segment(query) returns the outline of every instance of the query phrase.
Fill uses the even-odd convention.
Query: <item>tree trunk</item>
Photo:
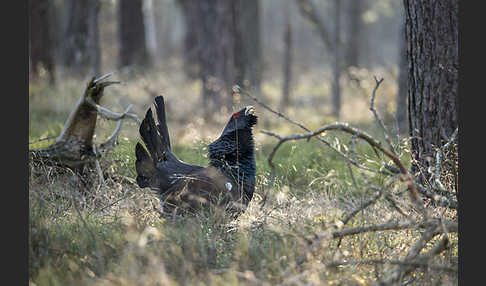
[[[283,80],[282,97],[280,105],[280,109],[282,112],[289,106],[290,102],[290,90],[292,78],[292,73],[291,69],[292,65],[292,29],[291,22],[290,13],[288,5],[290,3],[286,3],[285,14],[287,25],[286,29],[284,33],[284,50],[283,73]]]
[[[88,46],[88,52],[90,56],[93,74],[96,76],[101,76],[101,56],[100,37],[98,19],[99,11],[101,8],[101,3],[97,0],[92,2],[92,6],[89,10],[88,21],[88,32],[90,36],[90,40]]]
[[[63,65],[76,75],[80,76],[84,76],[90,73],[99,74],[101,61],[100,59],[99,30],[97,17],[100,6],[99,0],[88,0],[84,1],[70,0],[66,0],[64,4],[65,18],[65,28],[63,46]]]
[[[331,102],[332,100],[332,114],[339,121],[341,105],[341,101],[340,78],[343,66],[342,67],[341,36],[341,25],[340,20],[341,8],[341,4],[340,0],[334,0],[334,25],[332,34],[326,28],[324,22],[324,18],[318,14],[317,9],[312,0],[297,0],[297,3],[301,12],[317,29],[320,36],[324,43],[332,54],[333,58],[332,63]]]
[[[148,58],[148,54],[146,44],[145,31],[142,0],[119,0],[119,18],[118,22],[119,26],[119,40],[120,44],[119,67],[123,67],[132,65],[141,66],[147,65],[149,63]]]
[[[399,134],[407,134],[408,130],[407,110],[408,82],[408,68],[407,49],[407,45],[405,31],[405,14],[402,20],[401,28],[401,32],[399,36],[399,60],[398,83],[398,91],[396,99],[396,118],[398,129]]]
[[[347,31],[346,62],[346,66],[349,67],[353,66],[358,68],[359,64],[359,58],[361,47],[361,38],[362,28],[364,24],[361,18],[362,16],[364,6],[363,4],[363,0],[358,1],[352,0],[348,0],[346,4],[347,4],[347,14],[348,18],[347,25]]]
[[[198,54],[199,54],[198,45],[198,29],[200,21],[200,15],[199,11],[200,1],[180,0],[176,1],[180,6],[182,10],[184,17],[185,30],[184,41],[184,54],[183,58],[184,64],[184,70],[186,77],[193,80],[199,78],[200,74],[200,66]]]
[[[233,85],[238,83],[238,79],[244,79],[243,69],[246,65],[243,54],[244,46],[242,39],[242,30],[246,26],[238,24],[240,20],[239,13],[239,8],[236,1],[216,0],[193,1],[179,0],[184,12],[186,28],[186,46],[186,64],[195,62],[193,56],[197,55],[198,76],[202,81],[202,104],[205,110],[205,118],[210,119],[213,113],[223,106],[230,108],[233,102],[231,89]]]
[[[49,80],[51,84],[55,84],[55,68],[54,27],[52,21],[54,18],[54,14],[51,5],[50,0],[38,0],[36,1],[29,1],[29,34],[30,76],[33,80],[38,77],[41,69],[44,69],[48,74]]]
[[[340,15],[341,13],[341,5],[340,0],[335,0],[334,3],[335,14],[334,25],[334,50],[332,72],[333,76],[332,83],[332,114],[338,121],[340,116],[341,102],[340,76],[341,74],[341,39],[340,35],[341,31]]]
[[[404,5],[406,16],[406,27],[408,62],[408,80],[409,122],[411,141],[412,165],[412,172],[419,175],[420,181],[424,182],[428,176],[427,168],[434,163],[434,147],[441,147],[453,133],[458,126],[458,120],[456,107],[458,87],[458,0],[430,1],[404,0]]]
[[[235,17],[236,46],[235,57],[240,59],[241,65],[239,68],[240,73],[236,83],[246,88],[251,87],[255,88],[257,95],[260,91],[262,72],[261,56],[260,21],[260,10],[259,5],[260,1],[256,0],[239,0],[235,2],[234,18]]]
[[[155,19],[156,14],[154,10],[157,6],[155,5],[153,0],[145,0],[143,3],[143,15],[145,31],[146,38],[146,42],[147,50],[149,58],[156,62],[157,58],[157,49],[158,51],[157,42],[157,27]]]
[[[199,61],[201,64],[201,70],[203,103],[206,108],[206,117],[209,118],[213,112],[223,106],[229,107],[231,104],[231,86],[236,83],[236,76],[237,74],[235,62],[235,44],[233,14],[233,2],[224,0],[207,0],[201,1],[200,12],[201,26],[199,37]]]

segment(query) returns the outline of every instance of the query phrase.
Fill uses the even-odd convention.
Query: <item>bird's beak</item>
[[[245,109],[245,116],[247,116],[249,114],[254,115],[255,111],[255,108],[252,106],[247,106]]]

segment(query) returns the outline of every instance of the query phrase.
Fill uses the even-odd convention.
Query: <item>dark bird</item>
[[[254,155],[254,143],[252,128],[257,122],[257,118],[254,114],[255,110],[252,106],[248,106],[232,114],[220,137],[210,144],[208,148],[210,164],[206,167],[188,164],[180,160],[172,153],[170,140],[166,120],[164,100],[162,96],[157,96],[154,105],[158,122],[156,123],[149,107],[140,126],[139,132],[148,151],[138,142],[136,146],[136,160],[137,184],[142,188],[148,187],[160,194],[161,207],[164,214],[195,214],[203,210],[223,210],[234,218],[243,213],[253,196],[255,185],[256,167]]]

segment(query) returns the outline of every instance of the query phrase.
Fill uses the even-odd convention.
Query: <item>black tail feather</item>
[[[166,123],[164,101],[162,96],[155,97],[155,106],[158,122],[157,126],[156,124],[151,109],[148,109],[139,129],[140,134],[147,150],[138,142],[136,146],[136,160],[137,182],[140,187],[145,187],[149,186],[156,176],[156,165],[158,162],[165,161],[169,159],[168,153],[170,153],[170,142],[169,135]]]
[[[142,188],[150,186],[150,179],[153,178],[156,172],[153,161],[152,159],[143,146],[139,143],[137,143],[135,152],[136,156],[136,160],[135,164],[137,175],[136,180],[138,185]]]
[[[164,142],[167,149],[170,150],[171,148],[170,143],[170,139],[167,126],[166,120],[165,105],[164,100],[162,96],[157,96],[155,99],[155,104],[158,122],[159,123],[157,126],[159,132]]]
[[[139,129],[140,134],[154,162],[155,163],[160,161],[164,159],[164,154],[166,150],[165,141],[161,137],[158,132],[153,118],[151,109],[148,109]]]

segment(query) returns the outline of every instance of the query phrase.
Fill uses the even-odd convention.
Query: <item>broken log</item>
[[[87,163],[94,162],[96,163],[103,153],[114,148],[116,144],[116,140],[122,125],[123,119],[130,118],[140,122],[136,114],[128,112],[132,106],[128,106],[123,113],[112,112],[106,108],[99,105],[100,101],[104,94],[104,89],[110,85],[122,83],[119,81],[104,81],[112,75],[109,73],[97,78],[93,77],[88,83],[84,92],[77,102],[65,123],[61,132],[53,144],[45,148],[29,150],[29,160],[34,163],[44,163],[67,167],[77,170],[82,170]],[[95,130],[98,115],[110,120],[117,120],[118,122],[113,134],[103,143],[97,146],[93,143],[93,137]],[[99,179],[103,182],[101,174]]]

